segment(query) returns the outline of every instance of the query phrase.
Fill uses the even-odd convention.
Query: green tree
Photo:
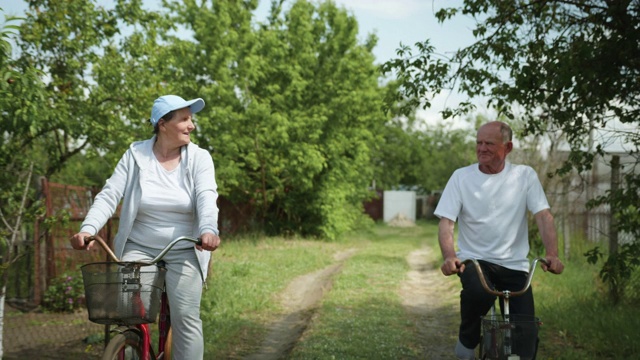
[[[101,7],[91,0],[59,1],[33,0],[17,41],[20,55],[12,62],[19,72],[30,66],[41,72],[41,97],[37,102],[16,95],[4,110],[21,129],[12,129],[11,154],[29,153],[37,160],[35,173],[77,184],[101,185],[130,142],[150,135],[146,122],[151,101],[160,94],[175,93],[187,97],[203,96],[209,104],[197,119],[196,143],[214,152],[221,193],[234,201],[255,203],[257,223],[274,232],[291,232],[332,238],[356,225],[362,212],[361,204],[370,194],[367,188],[373,177],[370,158],[386,116],[381,112],[380,89],[371,51],[377,40],[372,36],[361,45],[357,40],[358,29],[356,20],[330,2],[313,5],[305,0],[294,3],[285,15],[281,2],[272,2],[272,14],[264,24],[253,24],[252,17],[258,1],[233,1],[198,4],[191,2],[166,2],[166,13],[143,10],[140,0],[120,0],[111,8]],[[28,104],[34,110],[27,115]]]
[[[489,99],[488,103],[509,118],[514,118],[514,109],[525,109],[523,116],[526,134],[541,134],[547,131],[561,131],[572,149],[569,159],[557,172],[563,174],[574,168],[579,172],[590,169],[595,157],[604,155],[605,149],[600,145],[591,150],[584,151],[591,132],[613,122],[625,124],[631,129],[637,129],[640,117],[640,61],[640,2],[635,0],[615,1],[600,0],[568,1],[559,0],[535,1],[465,0],[460,7],[443,9],[437,12],[437,17],[441,22],[460,14],[478,20],[473,32],[477,42],[459,50],[449,59],[436,55],[428,40],[417,44],[417,55],[408,47],[400,48],[400,57],[383,65],[385,71],[397,70],[405,93],[417,97],[447,89],[455,88],[470,97],[484,96]],[[593,204],[609,203],[618,220],[619,229],[640,237],[640,223],[638,215],[640,200],[640,175],[632,170],[624,178],[624,186],[596,200]],[[611,138],[619,138],[628,145],[629,154],[636,154],[640,145],[640,134],[636,131],[613,130],[608,133]],[[603,269],[605,275],[608,268],[622,268],[621,274],[628,274],[638,263],[638,252],[628,245],[620,250],[632,252],[627,256],[611,257],[623,259],[621,264],[610,265]],[[444,115],[449,116],[464,113],[472,107],[471,102],[463,102],[459,108],[445,110]],[[637,162],[629,167],[637,167]]]
[[[475,135],[471,129],[453,129],[451,123],[446,123],[429,126],[421,123],[413,117],[407,118],[398,118],[387,123],[383,132],[384,141],[374,158],[376,175],[376,185],[381,188],[388,189],[398,188],[413,189],[420,193],[427,194],[444,189],[446,183],[453,172],[457,169],[475,162]]]
[[[169,80],[177,68],[169,34],[177,30],[176,25],[163,14],[143,9],[141,0],[119,0],[107,8],[96,4],[95,0],[54,1],[36,0],[29,2],[29,9],[20,27],[20,35],[17,39],[18,57],[11,62],[18,73],[31,66],[41,72],[40,78],[44,83],[44,92],[36,102],[18,93],[5,109],[21,126],[10,131],[23,131],[13,137],[11,153],[16,154],[32,151],[37,154],[36,173],[69,184],[101,186],[110,174],[118,159],[132,141],[151,136],[152,127],[148,123],[150,104],[155,98],[172,90]],[[31,105],[38,111],[37,116],[24,110]]]
[[[18,73],[11,63],[12,47],[9,39],[13,36],[19,27],[15,24],[17,18],[6,17],[0,28],[0,75],[0,119],[2,140],[0,146],[0,211],[0,358],[3,354],[2,337],[4,324],[3,320],[6,292],[6,288],[10,266],[16,262],[20,255],[13,252],[15,243],[24,235],[23,226],[32,216],[29,199],[33,192],[30,186],[33,173],[33,160],[23,154],[15,154],[13,145],[16,135],[26,131],[30,131],[30,124],[23,124],[12,118],[9,110],[15,94],[23,96],[31,106],[21,109],[26,115],[33,115],[37,110],[37,106],[31,102],[40,100],[42,88],[38,72],[32,68],[27,68]]]
[[[107,159],[100,171],[107,174],[131,141],[139,139],[144,131],[150,131],[144,121],[149,118],[147,106],[162,87],[162,80],[152,70],[156,58],[149,55],[161,48],[157,29],[170,28],[171,24],[159,14],[142,10],[141,1],[118,1],[112,9],[98,6],[91,0],[57,1],[35,0],[30,2],[27,15],[20,27],[19,56],[14,63],[19,72],[22,67],[31,66],[45,73],[45,98],[35,104],[41,110],[28,121],[20,110],[28,99],[17,97],[8,112],[31,125],[31,133],[15,145],[20,149],[25,149],[35,142],[39,142],[46,157],[39,174],[49,177],[60,171],[68,160],[81,152],[89,160],[102,157]]]
[[[184,47],[190,49],[180,61],[190,71],[182,84],[196,90],[210,102],[198,121],[199,131],[196,136],[199,144],[215,148],[214,154],[221,193],[235,201],[253,203],[257,209],[256,220],[268,233],[291,233],[332,238],[356,226],[362,215],[362,201],[370,196],[368,187],[373,177],[370,158],[380,126],[384,123],[385,115],[381,112],[380,91],[372,51],[376,41],[372,36],[363,45],[357,41],[358,29],[356,20],[330,1],[315,5],[307,1],[295,1],[285,14],[282,9],[282,2],[273,2],[269,19],[252,29],[251,12],[258,3],[254,1],[215,2],[211,7],[188,2],[185,7],[172,4],[175,20],[193,32],[193,39],[184,40]]]
[[[60,172],[71,159],[80,154],[98,167],[77,163],[73,170],[87,173],[87,169],[99,173],[103,181],[126,145],[140,127],[135,125],[137,110],[134,99],[150,97],[149,92],[160,83],[147,73],[148,66],[142,66],[151,58],[144,54],[144,49],[154,50],[153,46],[134,46],[117,32],[120,27],[134,25],[152,28],[171,25],[158,15],[148,14],[141,10],[139,1],[119,1],[113,9],[98,8],[92,0],[54,1],[33,0],[29,2],[29,10],[19,25],[15,22],[4,24],[0,36],[0,119],[2,134],[0,146],[0,200],[2,269],[6,270],[15,257],[11,252],[16,239],[30,237],[29,226],[40,213],[40,205],[32,181],[37,175],[52,176]],[[146,30],[150,37],[138,36],[152,45],[156,40],[154,32]],[[16,46],[16,56],[8,40],[12,35]],[[84,178],[72,173],[66,179],[76,180]],[[8,273],[4,271],[2,277],[4,285]],[[115,157],[111,152],[112,148],[118,150]],[[102,163],[93,160],[105,158]]]

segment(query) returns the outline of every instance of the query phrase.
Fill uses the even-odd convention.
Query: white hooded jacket
[[[96,234],[116,211],[122,199],[122,205],[118,230],[114,242],[114,252],[118,259],[122,257],[125,245],[130,233],[137,214],[142,192],[141,186],[148,175],[148,169],[153,158],[153,144],[157,141],[155,137],[144,141],[133,142],[119,161],[113,173],[95,199],[81,227],[81,232]],[[205,233],[213,233],[218,235],[217,185],[215,179],[215,171],[213,161],[209,152],[192,143],[181,148],[181,166],[185,166],[185,182],[194,206],[195,221],[192,234],[184,234],[188,236],[197,237]],[[204,282],[206,278],[209,260],[211,255],[209,251],[196,251]]]

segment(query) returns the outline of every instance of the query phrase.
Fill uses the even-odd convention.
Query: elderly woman
[[[97,233],[114,213],[122,199],[122,206],[118,231],[114,243],[114,253],[124,261],[145,260],[152,259],[172,240],[180,236],[200,237],[203,245],[195,246],[188,242],[178,243],[164,258],[167,270],[166,282],[171,312],[173,335],[172,346],[174,359],[202,359],[204,351],[202,324],[200,317],[200,302],[211,253],[219,246],[218,227],[217,189],[213,160],[207,151],[190,142],[190,134],[195,128],[192,116],[204,108],[204,101],[200,98],[187,101],[176,95],[164,95],[154,101],[150,121],[154,128],[154,136],[150,139],[133,143],[120,160],[113,173],[97,196],[78,233],[71,238],[71,245],[76,249],[90,249],[94,243],[85,244],[84,239]]]

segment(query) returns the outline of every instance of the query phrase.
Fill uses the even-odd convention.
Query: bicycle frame
[[[163,291],[161,301],[161,309],[159,315],[158,329],[159,333],[157,350],[158,348],[157,356],[154,354],[151,339],[151,330],[149,324],[125,325],[118,326],[116,329],[111,330],[111,333],[123,333],[135,329],[139,333],[142,343],[140,348],[141,352],[141,360],[164,359],[170,323],[169,318],[169,307],[166,292]]]
[[[148,323],[133,325],[121,325],[110,332],[114,333],[122,333],[134,329],[139,335],[142,341],[140,348],[140,355],[143,360],[160,359],[164,359],[165,353],[168,347],[167,343],[170,327],[170,309],[165,286],[162,291],[158,325],[159,336],[158,343],[158,353],[157,357],[154,355],[151,340],[151,334],[150,327]],[[146,265],[153,265],[158,263],[177,242],[184,241],[190,241],[200,246],[201,240],[188,237],[179,237],[170,242],[156,257],[149,261],[137,261]],[[85,243],[92,241],[97,241],[112,261],[121,262],[101,237],[97,235],[85,238]],[[118,357],[124,358],[122,354]]]
[[[168,334],[170,323],[170,310],[167,296],[166,291],[163,291],[161,301],[161,308],[159,318],[159,322],[158,326],[159,332],[158,357],[165,353],[165,347],[168,336]]]

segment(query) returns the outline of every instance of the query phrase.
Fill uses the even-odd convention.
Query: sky
[[[408,45],[413,45],[417,42],[430,38],[433,45],[442,53],[450,52],[472,41],[471,30],[472,21],[462,18],[447,21],[444,25],[439,24],[435,17],[435,13],[444,6],[450,7],[460,4],[463,0],[333,0],[337,5],[343,7],[350,13],[355,16],[359,24],[361,41],[365,39],[368,34],[375,33],[380,40],[374,51],[378,64],[394,57],[397,49],[401,43]],[[21,15],[27,10],[27,3],[23,0],[6,0],[5,4],[0,5],[6,15]],[[270,6],[271,0],[260,0],[258,9],[256,13],[257,18],[265,18]],[[143,0],[147,3],[155,3],[155,0]],[[109,0],[100,0],[99,2],[109,3]],[[285,6],[293,1],[285,1]]]
[[[428,39],[440,54],[450,54],[458,48],[471,44],[473,40],[471,33],[473,22],[470,18],[459,17],[449,20],[443,24],[439,24],[435,16],[436,12],[443,7],[452,7],[460,4],[463,0],[333,0],[337,5],[343,7],[358,20],[359,28],[359,39],[363,42],[369,34],[374,33],[378,36],[378,43],[373,51],[376,58],[376,63],[381,64],[396,57],[396,52],[401,44],[413,47],[415,43]],[[431,109],[419,112],[418,116],[422,118],[429,124],[434,124],[442,121],[439,113],[446,105],[451,106],[463,99],[457,94],[441,93],[433,99]],[[22,15],[28,8],[27,3],[23,0],[1,0],[1,7],[6,15]],[[264,19],[268,13],[271,4],[271,0],[259,0],[259,7],[256,12],[257,20]],[[145,3],[156,3],[156,0],[145,0]],[[463,122],[455,127],[465,126]],[[108,0],[99,0],[108,4]],[[291,1],[285,1],[285,6]]]

